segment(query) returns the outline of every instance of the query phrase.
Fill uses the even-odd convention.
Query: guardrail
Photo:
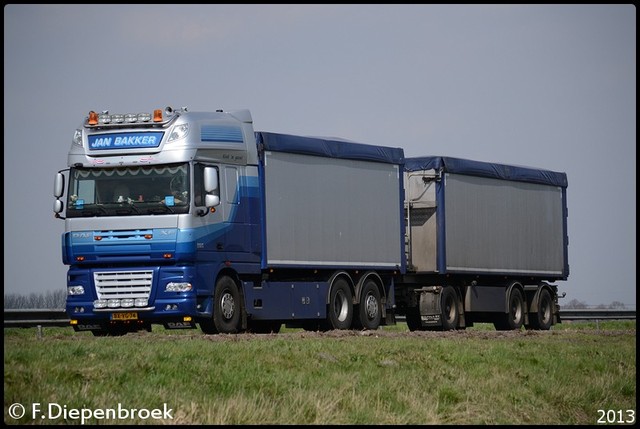
[[[70,321],[64,309],[4,309],[4,328],[13,328],[20,327],[25,328],[42,326],[52,327],[59,327],[70,326]],[[560,317],[562,321],[595,320],[636,320],[636,310],[614,309],[560,309]],[[404,317],[399,316],[395,319],[400,322],[405,322]]]
[[[582,320],[636,320],[636,310],[614,309],[560,309],[560,319],[569,321]]]
[[[20,327],[24,328],[40,326],[58,327],[70,326],[70,320],[64,309],[4,309],[4,328]]]

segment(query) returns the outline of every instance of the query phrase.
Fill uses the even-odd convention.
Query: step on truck
[[[284,326],[309,330],[356,329],[374,330],[404,317],[410,330],[463,329],[477,323],[493,323],[496,329],[548,329],[559,321],[557,281],[568,279],[566,174],[553,171],[444,157],[405,158],[403,148],[356,143],[348,140],[255,131],[249,110],[198,112],[167,107],[146,113],[89,112],[73,135],[66,168],[54,175],[54,214],[66,224],[61,239],[63,264],[68,265],[66,310],[75,331],[90,331],[95,335],[119,335],[160,325],[168,329],[201,329],[204,333],[277,332]]]

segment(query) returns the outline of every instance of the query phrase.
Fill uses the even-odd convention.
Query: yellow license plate
[[[111,319],[114,320],[137,320],[138,316],[137,312],[120,312],[116,313],[112,313],[112,315]]]

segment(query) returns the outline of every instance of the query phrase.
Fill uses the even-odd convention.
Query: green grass
[[[162,329],[119,337],[95,338],[88,333],[74,333],[70,328],[46,328],[40,338],[34,329],[4,329],[4,396],[5,424],[81,424],[80,419],[31,416],[34,402],[46,411],[49,403],[70,409],[109,409],[121,406],[127,409],[171,409],[171,419],[132,418],[89,419],[84,423],[115,424],[438,424],[598,424],[599,410],[635,410],[636,398],[636,346],[635,321],[629,322],[563,323],[546,332],[525,331],[502,333],[484,325],[452,333],[408,332],[404,323],[369,333],[349,332],[319,334],[284,328],[278,335],[204,335],[197,331],[166,331]],[[28,408],[25,417],[12,420],[8,409],[16,402]]]

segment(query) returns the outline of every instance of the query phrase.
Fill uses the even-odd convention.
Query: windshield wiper
[[[101,214],[108,215],[108,211],[101,205],[91,205],[89,208],[87,204],[81,209],[73,209],[75,210],[83,216],[87,217],[92,216],[96,216],[97,214]]]
[[[169,206],[163,204],[159,204],[159,205],[152,207],[151,207],[147,209],[148,213],[153,214],[160,214],[169,212],[170,213],[175,214],[175,211]]]
[[[136,213],[137,214],[141,214],[140,210],[133,204],[133,203],[125,201],[121,203],[119,203],[120,207],[116,209],[116,213],[119,214],[128,214],[132,212],[132,211]],[[127,208],[124,211],[123,208]]]

